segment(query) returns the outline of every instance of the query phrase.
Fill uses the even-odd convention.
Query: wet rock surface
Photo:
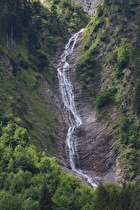
[[[94,173],[95,174],[103,179],[103,182],[115,182],[119,180],[120,178],[120,173],[118,173],[119,167],[119,165],[116,170],[116,167],[117,157],[114,151],[115,149],[115,142],[118,138],[117,134],[114,131],[113,127],[118,119],[118,111],[115,106],[110,114],[110,120],[108,125],[106,125],[106,122],[103,118],[99,123],[99,121],[96,116],[96,111],[93,105],[90,105],[86,102],[82,100],[81,95],[81,89],[80,85],[76,82],[74,78],[75,72],[75,66],[74,66],[70,69],[72,69],[72,73],[71,73],[74,86],[75,95],[76,103],[77,108],[82,119],[82,124],[80,128],[76,131],[78,139],[77,148],[78,151],[80,168],[83,170],[88,170],[90,174]],[[76,51],[75,53],[75,57],[78,58],[78,54],[76,57]]]
[[[116,182],[120,176],[118,165],[116,171],[116,161],[117,157],[114,151],[114,143],[117,138],[114,133],[113,129],[113,125],[114,125],[118,118],[118,110],[114,107],[110,116],[110,121],[109,126],[105,124],[104,120],[98,121],[96,117],[96,113],[95,108],[82,100],[81,95],[81,88],[79,84],[75,80],[75,65],[78,58],[78,49],[79,47],[77,43],[74,53],[68,57],[70,66],[71,64],[70,73],[71,79],[75,95],[75,100],[76,106],[82,120],[82,125],[75,131],[75,135],[77,135],[77,141],[78,161],[77,166],[84,172],[92,177],[96,177],[96,180],[107,182]],[[61,114],[60,121],[62,126],[63,134],[63,138],[60,147],[60,156],[58,160],[63,165],[65,170],[68,171],[70,170],[65,145],[65,138],[67,131],[67,125],[64,118],[64,106],[61,100],[61,96],[59,90],[57,78],[56,77],[56,82],[55,86],[57,99],[57,106]]]

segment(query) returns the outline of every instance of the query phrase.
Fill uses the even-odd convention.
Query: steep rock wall
[[[104,0],[78,0],[83,6],[87,12],[91,15],[95,15],[94,14],[96,11],[98,7],[98,5]]]

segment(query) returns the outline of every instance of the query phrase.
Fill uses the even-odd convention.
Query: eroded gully
[[[66,139],[66,153],[68,157],[71,170],[84,179],[93,187],[97,187],[98,183],[94,177],[91,177],[83,172],[80,168],[78,152],[77,151],[77,143],[78,145],[77,137],[75,133],[75,129],[76,129],[82,125],[82,120],[76,108],[74,97],[73,87],[70,78],[70,74],[69,69],[70,71],[70,65],[68,62],[68,56],[72,54],[74,52],[76,43],[77,43],[79,36],[83,31],[83,29],[73,35],[72,36],[69,40],[65,47],[65,49],[61,56],[61,60],[57,68],[60,92],[62,97],[62,101],[64,105],[65,109],[65,118],[66,122],[68,125],[68,129]]]

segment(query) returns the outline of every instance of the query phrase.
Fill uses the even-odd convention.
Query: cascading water
[[[72,170],[73,171],[87,180],[88,183],[94,187],[98,186],[97,185],[90,176],[89,176],[79,169],[79,163],[76,145],[77,143],[77,139],[74,133],[75,129],[79,127],[82,123],[82,121],[76,109],[75,104],[74,98],[73,87],[70,80],[69,70],[70,66],[66,60],[67,60],[67,56],[73,53],[76,44],[80,33],[82,33],[83,29],[71,37],[65,47],[64,53],[61,56],[61,61],[58,66],[57,70],[58,72],[59,86],[62,97],[62,100],[66,109],[66,121],[69,127],[68,130],[66,140],[66,144],[67,150],[66,152],[68,155],[70,166]]]

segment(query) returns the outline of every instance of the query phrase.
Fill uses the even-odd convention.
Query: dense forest
[[[140,189],[138,177],[139,171],[139,165],[138,167],[140,143],[139,137],[140,95],[140,54],[139,50],[140,40],[140,10],[139,0],[105,0],[98,8],[97,12],[94,17],[90,17],[76,1],[72,0],[50,0],[44,1],[44,5],[37,0],[0,0],[0,7],[0,123],[0,210],[14,210],[21,209],[26,210],[53,209],[102,210],[106,209],[111,210],[138,210],[140,205]],[[95,189],[84,184],[73,175],[63,171],[54,157],[48,157],[58,155],[58,140],[60,137],[58,121],[57,117],[54,112],[54,108],[51,101],[53,101],[53,85],[56,79],[56,75],[53,64],[53,57],[70,35],[84,27],[86,27],[84,34],[81,40],[80,57],[81,57],[76,66],[76,78],[82,87],[82,100],[86,101],[96,107],[97,113],[97,117],[99,120],[108,116],[112,106],[120,107],[119,112],[120,118],[113,131],[119,133],[120,138],[115,151],[121,158],[121,165],[125,172],[124,183],[119,184],[109,183],[103,185],[102,183]],[[108,67],[108,75],[104,75],[104,79],[100,77],[100,69]],[[95,80],[104,81],[110,75],[110,83],[102,82],[102,86],[97,84]],[[50,88],[51,92],[44,98],[46,86]],[[105,120],[109,123],[109,117]],[[100,60],[97,59],[98,55]]]

